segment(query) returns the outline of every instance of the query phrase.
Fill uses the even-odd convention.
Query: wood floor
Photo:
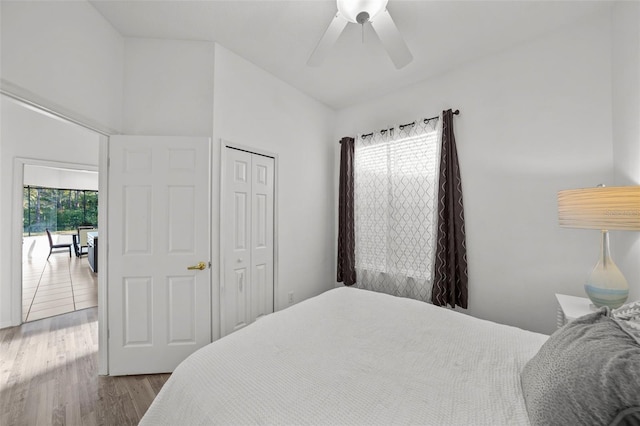
[[[97,376],[98,331],[97,326],[97,307],[31,322],[15,327],[0,330],[0,426],[25,425],[136,425],[168,378],[170,374],[116,377]]]

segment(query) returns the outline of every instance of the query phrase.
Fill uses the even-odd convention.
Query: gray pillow
[[[521,383],[528,414],[532,425],[608,425],[613,426],[640,425],[640,342],[621,323],[609,317],[607,307],[599,311],[579,318],[553,333],[539,351],[526,365],[521,374]]]

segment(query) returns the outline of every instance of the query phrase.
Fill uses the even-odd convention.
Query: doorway
[[[10,288],[11,299],[11,325],[18,325],[26,319],[24,310],[29,308],[32,302],[23,301],[22,276],[23,261],[28,259],[30,246],[26,248],[27,258],[23,260],[24,227],[24,191],[25,177],[28,185],[32,178],[49,186],[67,188],[71,186],[64,183],[63,171],[76,174],[89,172],[96,175],[99,167],[101,135],[96,132],[43,109],[4,94],[1,99],[2,105],[2,193],[10,200],[1,216],[3,233],[11,238],[4,238],[5,244],[10,244],[10,256],[4,258],[0,261],[7,264],[6,271],[10,271],[10,279],[5,281]],[[53,240],[61,239],[58,243],[72,242],[71,236],[52,236]],[[57,254],[52,258],[57,258],[61,255]],[[34,173],[41,177],[33,177]]]
[[[4,295],[3,311],[9,319],[2,322],[2,327],[21,325],[23,321],[22,267],[23,253],[23,195],[24,169],[27,165],[62,169],[91,171],[97,173],[100,167],[106,169],[106,160],[105,149],[108,143],[108,133],[90,125],[83,124],[82,119],[56,112],[52,109],[30,100],[26,97],[2,88],[0,99],[3,124],[1,128],[2,144],[0,189],[6,201],[0,214],[0,231],[6,255],[0,259],[0,270],[3,278],[0,284]],[[99,345],[106,348],[107,340],[102,326],[98,324]],[[106,298],[103,294],[103,286],[98,286],[101,301],[98,307],[98,317],[103,318],[102,306]],[[100,374],[107,371],[106,357],[98,356]],[[99,206],[101,222],[106,219],[105,202]],[[100,178],[99,191],[106,193],[106,184]],[[105,273],[98,272],[98,282],[105,282]]]
[[[224,146],[223,151],[221,205],[221,310],[221,335],[224,336],[240,329],[267,314],[274,312],[275,256],[275,217],[276,157],[233,146]]]
[[[22,321],[27,322],[97,306],[98,302],[97,270],[89,263],[87,237],[89,232],[97,232],[98,218],[98,171],[25,164],[23,168],[23,235],[22,258]]]

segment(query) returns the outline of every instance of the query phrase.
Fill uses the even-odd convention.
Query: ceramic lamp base
[[[629,290],[615,290],[595,287],[590,285],[585,285],[585,292],[594,305],[598,308],[603,306],[607,306],[612,309],[615,309],[623,305],[627,301]]]
[[[612,259],[610,254],[609,243],[609,232],[603,229],[602,234],[601,256],[588,279],[584,287],[589,299],[598,307],[607,306],[612,309],[618,308],[624,304],[628,297],[629,289],[628,283],[622,273]]]

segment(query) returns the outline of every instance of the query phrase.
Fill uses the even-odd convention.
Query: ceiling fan
[[[402,68],[412,61],[413,57],[389,13],[386,8],[388,0],[337,0],[337,7],[338,11],[308,60],[307,64],[311,66],[319,66],[348,23],[357,23],[361,25],[370,22],[388,54],[397,69]]]

